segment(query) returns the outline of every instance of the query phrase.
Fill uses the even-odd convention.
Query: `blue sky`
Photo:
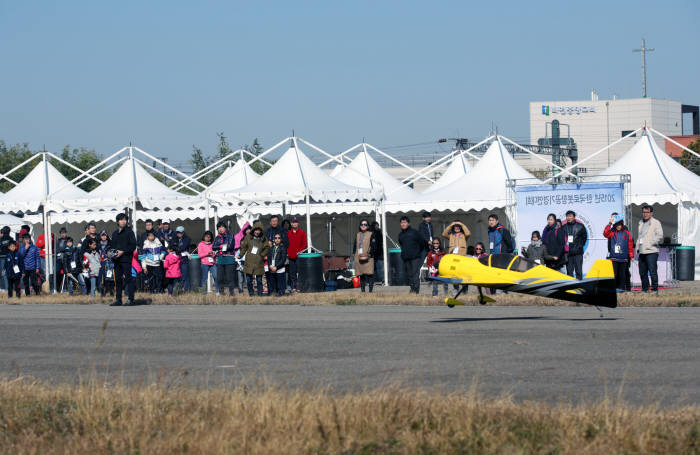
[[[427,142],[446,136],[485,137],[494,122],[503,134],[521,140],[529,139],[528,101],[546,99],[587,99],[594,87],[601,97],[640,97],[640,56],[630,50],[639,46],[642,35],[655,50],[648,58],[648,95],[700,105],[700,25],[700,1],[575,2],[362,2],[224,2],[130,1],[114,2],[14,2],[3,0],[0,4],[0,56],[3,66],[0,76],[0,139],[55,151],[67,144],[90,147],[105,155],[131,142],[158,156],[168,156],[172,162],[187,161],[194,143],[212,152],[218,131],[224,131],[234,147],[258,137],[266,147],[289,135],[292,131],[330,152],[339,152],[365,138],[378,147]]]

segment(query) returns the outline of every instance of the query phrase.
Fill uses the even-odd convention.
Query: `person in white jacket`
[[[663,240],[663,230],[660,222],[653,217],[653,207],[645,204],[642,208],[642,218],[639,222],[638,229],[638,237],[637,247],[640,279],[643,292],[649,292],[649,275],[651,278],[651,291],[658,293],[658,280],[657,265],[659,249],[659,245]]]
[[[143,253],[142,265],[146,278],[149,282],[148,288],[151,293],[159,293],[162,291],[163,271],[161,263],[165,255],[165,250],[160,240],[156,237],[154,232],[148,232],[142,247],[142,255]]]

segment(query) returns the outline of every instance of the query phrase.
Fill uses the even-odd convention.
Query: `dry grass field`
[[[229,389],[185,389],[179,386],[176,379],[155,381],[151,384],[128,387],[92,381],[74,385],[48,385],[28,378],[0,379],[0,453],[73,454],[175,454],[184,453],[207,454],[232,453],[269,454],[407,454],[480,453],[605,454],[611,453],[700,454],[700,407],[663,409],[654,405],[630,407],[613,399],[586,405],[551,405],[533,402],[517,403],[507,397],[481,399],[475,388],[447,393],[397,387],[356,393],[338,394],[325,390],[286,390],[258,382]]]
[[[308,294],[303,293],[288,295],[280,298],[274,297],[250,297],[246,294],[238,294],[234,297],[197,293],[186,293],[173,297],[162,294],[155,295],[145,294],[137,294],[137,299],[150,299],[150,303],[158,305],[226,305],[239,304],[243,305],[272,304],[297,305],[406,305],[439,306],[444,305],[444,296],[436,297],[398,293],[394,289],[384,290],[379,292],[362,294],[355,290],[344,290],[340,291]],[[700,307],[700,293],[688,288],[680,288],[661,291],[659,295],[634,292],[619,295],[618,302],[619,307]],[[5,293],[0,298],[0,303],[21,304],[47,303],[58,304],[109,304],[113,299],[108,298],[90,298],[86,296],[70,296],[63,294],[24,297],[10,300]],[[487,304],[493,306],[577,306],[577,304],[558,300],[520,294],[509,293],[493,296],[497,302]],[[471,293],[459,298],[468,305],[478,306],[475,293]]]

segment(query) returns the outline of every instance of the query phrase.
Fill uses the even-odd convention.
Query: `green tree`
[[[94,149],[88,149],[84,147],[74,148],[67,144],[63,149],[60,155],[61,159],[84,171],[92,168],[102,161],[102,156],[97,153]],[[50,159],[51,164],[68,179],[72,180],[80,175],[79,171],[55,159]],[[83,177],[77,181],[82,182],[78,186],[86,191],[90,191],[99,186],[99,182],[93,179]],[[96,175],[97,178],[103,181],[107,179],[112,173],[112,168]]]
[[[205,168],[211,164],[229,155],[233,152],[227,138],[223,132],[217,132],[218,142],[215,154],[206,156],[200,147],[193,145],[190,161],[193,167],[195,173]],[[199,177],[197,180],[207,186],[214,182],[225,170],[226,165],[223,165],[216,170],[209,173],[205,176]],[[251,144],[240,147],[256,156],[260,155],[264,150],[264,148],[256,137]],[[256,161],[251,166],[252,169],[261,174],[268,170],[269,166],[260,161]],[[229,158],[232,162],[240,158],[237,154]],[[247,154],[246,161],[250,161],[254,158]]]
[[[685,150],[683,150],[682,155],[679,160],[679,163],[693,172],[697,175],[700,175],[700,158],[692,154]],[[700,154],[700,139],[699,139],[689,144],[688,148],[699,154]]]
[[[242,148],[257,157],[265,150],[259,142],[258,138],[255,138],[250,146],[245,144]],[[256,160],[251,166],[252,169],[259,174],[262,174],[268,170],[270,166],[259,160]],[[246,156],[246,161],[250,161],[254,158],[249,155]],[[265,160],[274,163],[274,161],[267,159]]]
[[[29,149],[28,143],[17,144],[9,146],[2,140],[0,140],[0,172],[4,175],[9,171],[31,157],[35,154]],[[38,157],[33,163],[29,163],[7,176],[15,182],[20,182],[33,168],[39,162]],[[0,191],[7,192],[15,185],[3,178],[0,182]]]

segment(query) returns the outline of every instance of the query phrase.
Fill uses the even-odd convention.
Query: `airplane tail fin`
[[[614,279],[614,272],[611,260],[597,259],[585,277],[586,279],[595,278],[609,278]]]
[[[611,308],[617,307],[617,296],[616,285],[612,261],[604,259],[597,259],[584,279],[593,285],[592,291],[594,298],[591,303],[595,305]]]

